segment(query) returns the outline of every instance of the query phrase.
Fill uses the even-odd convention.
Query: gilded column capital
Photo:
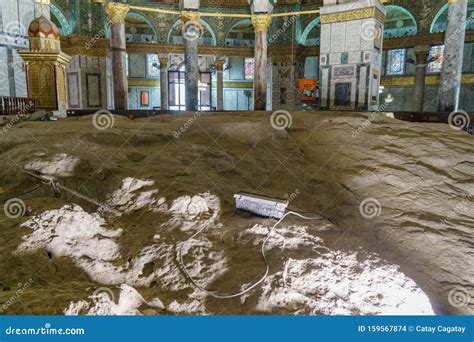
[[[252,22],[254,26],[255,30],[255,32],[268,32],[270,26],[272,21],[272,18],[270,14],[258,14],[256,15],[252,15]]]
[[[168,56],[159,56],[160,66],[161,69],[167,68],[169,59]]]
[[[448,0],[448,4],[464,3],[467,4],[468,2],[468,0]]]
[[[416,59],[416,64],[419,65],[423,65],[427,64],[428,58],[429,56],[430,46],[424,45],[420,46],[416,46],[414,47],[414,51]]]
[[[200,18],[200,15],[198,11],[190,11],[185,10],[181,11],[181,20],[183,24],[184,24],[189,21],[194,21],[199,22]]]
[[[224,66],[226,62],[224,59],[217,59],[215,63],[217,71],[223,71],[224,67]]]
[[[105,9],[111,23],[125,23],[125,18],[130,8],[129,5],[123,4],[122,3],[108,2]]]

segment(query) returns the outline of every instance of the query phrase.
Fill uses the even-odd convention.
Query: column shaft
[[[265,31],[255,32],[255,63],[254,86],[254,111],[265,111],[267,102],[267,79],[266,75],[267,73],[268,51],[267,32]]]
[[[198,40],[185,40],[185,65],[186,71],[185,86],[186,108],[187,111],[197,111],[199,106],[198,95],[198,88],[200,75],[199,71],[198,58]]]
[[[217,60],[216,63],[217,85],[217,111],[223,111],[224,109],[224,78],[223,74],[224,70],[224,65],[225,61],[221,60]]]
[[[224,109],[224,82],[223,71],[217,71],[217,111],[223,111]]]
[[[166,57],[160,57],[160,89],[161,105],[161,109],[163,110],[167,110],[169,109],[168,88],[168,58]]]
[[[115,109],[120,110],[124,110],[128,109],[128,81],[126,71],[126,50],[125,27],[125,18],[129,8],[126,4],[112,2],[107,4],[106,11],[110,20],[110,52],[112,64],[113,78],[113,89]]]
[[[439,99],[438,110],[444,112],[450,112],[458,110],[463,58],[465,35],[465,28],[467,12],[467,0],[449,0],[448,18],[447,29],[445,35],[445,48],[439,93]]]
[[[413,94],[413,110],[417,112],[422,112],[424,107],[425,81],[427,68],[427,64],[429,53],[429,46],[416,46],[415,49],[416,63],[415,84]]]
[[[111,30],[110,43],[111,41],[110,49],[113,73],[113,83],[114,87],[113,91],[114,97],[115,109],[120,110],[124,110],[128,109],[128,81],[126,71],[126,56],[125,35],[124,24],[118,23],[113,23],[111,26]]]
[[[424,107],[425,80],[426,71],[427,69],[427,65],[421,65],[416,66],[415,80],[415,84],[413,94],[413,110],[416,112],[422,112]]]

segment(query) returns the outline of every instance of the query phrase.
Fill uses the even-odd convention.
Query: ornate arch
[[[446,2],[439,10],[436,14],[431,24],[430,29],[430,33],[443,32],[445,31],[446,27],[442,28],[441,26],[443,25],[442,21],[442,17],[448,9],[448,5]],[[446,22],[443,24],[446,25]]]
[[[144,14],[140,12],[135,10],[132,10],[128,12],[127,17],[136,17],[141,19],[145,21],[151,28],[152,29],[155,36],[158,36],[158,31],[153,21]]]
[[[127,42],[134,42],[135,34],[139,34],[139,36],[143,35],[143,34],[147,36],[146,40],[149,41],[149,35],[153,36],[152,41],[158,42],[158,31],[154,24],[152,20],[150,19],[144,14],[138,11],[132,10],[127,13],[125,27],[126,32]],[[132,20],[136,19],[140,25],[145,25],[144,32],[139,33],[135,32],[128,32],[127,30],[135,24],[130,24],[130,20],[134,21]],[[142,42],[142,38],[138,38],[138,42]],[[128,19],[128,26],[127,23],[127,17]],[[132,36],[128,36],[129,33]]]
[[[384,38],[395,38],[400,37],[413,36],[418,33],[418,27],[417,22],[414,16],[410,11],[403,7],[398,5],[386,5],[387,13],[386,17]]]
[[[56,18],[60,25],[60,28],[62,35],[67,36],[73,33],[73,30],[70,24],[70,22],[62,12],[59,8],[59,7],[52,3],[51,3],[49,7],[50,9],[50,13]]]
[[[217,44],[217,37],[214,30],[210,24],[208,22],[201,18],[199,21],[206,29],[210,34],[212,38],[212,46],[216,46]],[[177,19],[171,26],[167,34],[166,38],[166,42],[169,43],[174,29],[178,26],[181,20],[182,19]]]
[[[435,16],[431,24],[430,29],[430,33],[445,32],[447,23],[448,4],[444,4],[438,11]],[[466,29],[474,29],[474,20],[473,16],[474,10],[474,0],[468,0],[468,18],[472,18],[466,21]]]
[[[244,18],[236,21],[230,26],[225,35],[225,37],[224,41],[227,40],[228,37],[232,30],[236,27],[242,24],[247,23],[252,23],[251,19],[245,18]]]
[[[315,18],[310,22],[308,24],[304,30],[301,36],[301,44],[306,46],[307,42],[307,39],[312,30],[316,27],[320,26],[320,18],[319,16]]]

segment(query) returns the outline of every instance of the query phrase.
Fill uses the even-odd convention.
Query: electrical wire
[[[205,225],[189,238],[186,241],[182,242],[178,250],[178,261],[181,268],[187,277],[196,288],[204,292],[210,296],[219,299],[229,299],[239,297],[249,292],[258,286],[267,278],[270,268],[268,260],[265,253],[265,246],[274,230],[286,217],[290,215],[294,215],[303,219],[308,220],[320,220],[326,218],[318,217],[311,217],[305,216],[297,212],[291,211],[287,211],[283,216],[283,217],[276,222],[269,231],[264,240],[261,247],[261,252],[262,258],[265,263],[265,272],[263,276],[256,282],[244,290],[237,293],[231,294],[220,294],[214,291],[209,291],[197,283],[197,282],[188,272],[184,263],[182,253],[183,246],[190,240],[194,238],[207,228],[209,227],[211,220],[208,221]]]
[[[84,195],[74,190],[63,185],[58,182],[53,181],[41,175],[25,170],[23,170],[24,173],[49,185],[53,188],[55,192],[60,193],[60,190],[67,192],[92,204],[96,205],[96,206],[117,216],[119,216],[123,213],[111,207],[106,204],[101,203],[94,199]]]
[[[7,198],[3,200],[0,201],[3,203],[9,201],[10,199],[19,198],[26,195],[31,193],[41,188],[42,184],[40,184],[35,187],[34,188],[27,191],[18,195]]]

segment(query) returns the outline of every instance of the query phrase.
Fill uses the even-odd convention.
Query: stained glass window
[[[443,45],[439,45],[437,46],[433,46],[430,48],[429,59],[435,59],[430,63],[428,65],[428,72],[431,73],[439,73],[441,72],[444,55],[445,46]]]
[[[389,50],[387,54],[387,63],[386,74],[389,75],[402,75],[406,72],[405,71],[406,49],[396,49],[394,50]]]
[[[245,79],[248,80],[253,80],[254,78],[255,63],[254,58],[245,58]]]
[[[157,54],[148,54],[147,57],[147,76],[150,77],[158,77],[160,72],[159,68],[160,64],[159,59]]]

